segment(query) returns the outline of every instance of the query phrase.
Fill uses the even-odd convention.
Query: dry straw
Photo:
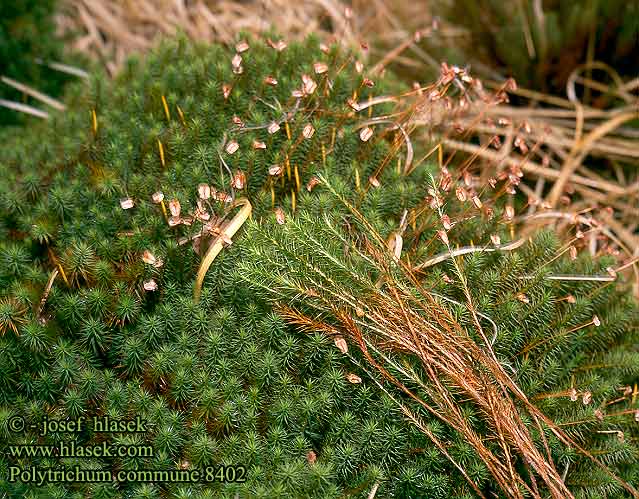
[[[503,492],[510,498],[544,497],[544,493],[533,477],[538,477],[553,498],[573,497],[554,465],[542,428],[549,428],[561,442],[577,450],[595,463],[635,497],[639,497],[639,493],[630,485],[612,474],[602,462],[582,448],[528,399],[496,357],[480,323],[463,271],[458,264],[455,251],[448,245],[448,251],[466,294],[466,306],[470,312],[474,327],[483,341],[476,342],[429,290],[423,288],[411,267],[396,257],[389,246],[354,206],[344,199],[340,198],[359,222],[365,236],[361,245],[350,244],[349,251],[375,263],[383,278],[376,284],[370,283],[364,291],[355,293],[347,286],[327,278],[313,263],[307,263],[308,276],[305,282],[298,283],[300,293],[316,297],[312,313],[303,312],[294,305],[280,305],[280,313],[290,322],[309,332],[321,331],[336,338],[335,343],[343,353],[349,352],[343,337],[359,347],[366,361],[365,365],[350,356],[374,381],[379,375],[405,396],[393,395],[388,388],[377,382],[401,408],[403,412],[448,458],[459,470],[480,497],[484,497],[480,489],[446,451],[446,447],[421,421],[419,415],[402,400],[408,399],[464,436],[483,461]],[[480,435],[471,427],[459,404],[458,397],[470,399],[478,408],[489,429],[487,435]],[[543,444],[541,449],[536,446],[528,426],[521,418],[522,409],[539,430]],[[421,376],[394,355],[399,352],[407,353],[417,358],[422,371]],[[526,480],[516,469],[515,461],[522,458],[531,480]],[[487,440],[499,442],[499,451],[491,450],[486,444]],[[321,178],[322,183],[337,197],[328,180]],[[419,388],[426,397],[407,387],[408,383]],[[400,278],[393,269],[397,264],[402,271]],[[353,274],[358,283],[365,282]],[[322,256],[325,250],[317,249]]]
[[[179,0],[66,0],[58,16],[58,24],[61,30],[74,35],[73,47],[105,65],[113,75],[131,53],[148,50],[154,45],[158,37],[182,32],[196,40],[235,43],[238,32],[245,31],[262,34],[274,28],[289,39],[302,38],[310,34],[319,35],[327,41],[334,39],[354,47],[373,34],[382,41],[392,45],[407,37],[405,18],[418,27],[426,26],[430,22],[428,12],[423,6],[408,2],[400,2],[391,9],[382,0],[345,2],[338,0],[313,0],[306,2],[292,2],[285,0],[250,0],[242,2],[227,0],[203,0],[192,2]]]

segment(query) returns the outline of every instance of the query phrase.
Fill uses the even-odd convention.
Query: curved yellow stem
[[[244,198],[239,198],[233,203],[232,208],[242,206],[240,210],[226,226],[210,245],[200,265],[196,279],[194,291],[194,301],[198,303],[204,278],[211,264],[223,248],[225,240],[230,240],[248,218],[252,212],[252,207],[248,199]]]

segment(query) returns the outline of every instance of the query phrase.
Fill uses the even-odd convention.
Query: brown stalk
[[[431,317],[442,317],[432,324],[408,308],[408,303],[411,299],[395,290],[394,299],[389,303],[388,296],[372,296],[364,302],[369,303],[370,319],[385,332],[386,349],[408,351],[418,357],[428,373],[428,382],[436,388],[428,388],[426,384],[421,385],[437,404],[436,409],[430,406],[389,373],[387,369],[374,358],[367,346],[368,339],[347,313],[337,310],[333,311],[352,341],[359,345],[366,358],[383,376],[420,405],[464,435],[482,458],[502,489],[511,497],[523,497],[515,484],[522,486],[534,495],[534,491],[515,473],[510,448],[514,447],[518,449],[548,486],[554,497],[572,497],[557,474],[536,449],[511,400],[503,396],[499,387],[473,366],[491,366],[492,360],[457,327],[453,319],[433,301],[427,300]],[[504,451],[503,456],[497,456],[486,447],[483,441],[467,423],[460,410],[459,404],[442,381],[446,379],[477,403],[485,417],[492,425]],[[293,313],[289,312],[286,316],[293,317]]]
[[[539,478],[552,498],[573,497],[552,461],[546,442],[542,441],[545,454],[537,447],[528,428],[519,415],[522,411],[530,416],[543,434],[542,424],[549,428],[564,444],[576,449],[599,466],[635,497],[639,496],[634,488],[617,477],[595,457],[582,448],[557,425],[532,404],[494,356],[485,337],[482,345],[478,344],[442,305],[427,290],[423,289],[409,267],[400,260],[403,276],[412,287],[395,279],[385,242],[355,208],[342,199],[362,225],[370,239],[363,246],[363,250],[378,266],[385,284],[379,289],[373,283],[361,297],[356,295],[311,265],[309,271],[328,284],[322,285],[310,274],[307,280],[317,292],[311,306],[335,319],[338,325],[318,326],[316,320],[311,327],[347,337],[359,347],[367,361],[380,375],[421,407],[463,435],[483,460],[499,486],[509,498],[522,498],[522,489],[533,497],[542,497],[535,477]],[[461,411],[459,397],[472,401],[491,430],[488,435],[480,438],[468,424]],[[405,352],[418,359],[427,379],[423,381],[415,374],[403,368],[389,356],[390,352]],[[391,369],[418,384],[432,404],[428,403],[392,374]],[[309,324],[302,312],[284,306],[285,317],[295,317],[298,324]],[[517,472],[515,464],[516,455],[521,458],[529,469],[530,480],[526,480]],[[496,453],[485,445],[490,440],[497,442],[501,451]],[[479,322],[475,313],[475,326],[481,334]],[[473,310],[469,292],[467,307]]]

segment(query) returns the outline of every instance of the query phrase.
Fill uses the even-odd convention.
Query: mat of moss
[[[354,222],[339,198],[316,181],[320,174],[331,181],[342,196],[355,201],[373,228],[385,237],[398,227],[403,211],[417,206],[429,195],[431,167],[422,166],[407,177],[400,171],[394,134],[362,128],[355,104],[398,88],[392,78],[369,81],[353,56],[311,40],[289,46],[278,40],[249,40],[232,47],[194,45],[183,40],[166,43],[142,60],[133,60],[113,83],[96,74],[87,87],[74,86],[67,97],[68,111],[20,132],[4,131],[0,160],[0,412],[2,491],[12,497],[365,497],[374,489],[377,497],[472,497],[477,495],[450,458],[463,468],[482,495],[500,494],[484,464],[460,435],[428,414],[419,414],[426,426],[446,444],[447,458],[418,427],[406,420],[396,402],[321,332],[301,333],[274,311],[272,301],[308,277],[295,266],[313,254],[310,235],[322,236],[331,258],[328,270],[340,275],[339,259],[356,258],[322,233],[324,214],[348,228]],[[471,258],[466,269],[478,307],[498,324],[497,350],[530,398],[539,395],[542,408],[625,481],[637,484],[637,424],[633,421],[630,395],[618,390],[637,379],[637,314],[634,305],[612,286],[544,279],[545,273],[595,273],[611,263],[560,259],[537,275],[536,270],[557,248],[553,238],[542,238],[520,253]],[[77,465],[92,470],[219,470],[221,465],[245,467],[247,481],[180,483],[26,483],[8,480],[11,466],[30,469]],[[624,497],[629,492],[589,461],[546,435],[557,467],[566,471],[566,483],[576,496]],[[149,425],[146,432],[104,434],[87,427],[76,433],[39,436],[37,430],[11,431],[17,416],[34,425],[46,415],[50,419],[107,416],[116,421],[139,416]],[[203,250],[215,234],[217,217],[233,217],[232,198],[249,198],[254,218],[221,253],[207,273],[200,301],[193,300],[194,282]],[[9,456],[10,444],[55,445],[74,440],[79,445],[152,445],[153,457],[74,458]],[[419,260],[445,248],[432,240],[440,220],[430,210],[404,235]],[[449,233],[459,244],[509,230],[496,215],[483,212]],[[427,274],[427,284],[457,300],[461,290],[444,284],[445,263]],[[480,436],[487,425],[475,407],[460,397],[459,404]],[[542,337],[553,340],[528,356],[519,352]],[[519,276],[535,274],[524,304]],[[287,251],[277,252],[264,237],[272,231]],[[461,217],[469,208],[450,201],[450,215]],[[602,325],[569,330],[590,320],[596,313]],[[350,263],[364,276],[374,272],[356,260]],[[393,110],[384,105],[375,107],[376,116]],[[291,266],[272,269],[283,257]],[[300,229],[276,232],[288,224]],[[466,311],[455,309],[463,324]],[[574,305],[562,299],[571,293]]]

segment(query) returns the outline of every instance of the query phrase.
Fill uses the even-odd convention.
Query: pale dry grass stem
[[[447,257],[452,258],[467,299],[463,305],[472,313],[473,328],[482,340],[476,341],[430,291],[426,290],[403,259],[398,259],[386,242],[355,207],[337,193],[323,177],[321,182],[343,202],[358,221],[365,236],[358,245],[350,244],[349,253],[358,255],[376,266],[383,279],[369,283],[352,270],[352,277],[364,289],[356,291],[334,280],[310,262],[306,266],[309,275],[300,283],[299,296],[315,296],[314,318],[290,305],[281,305],[279,311],[290,322],[308,331],[321,331],[334,337],[347,338],[361,350],[366,361],[365,372],[379,375],[420,408],[461,434],[481,458],[503,492],[509,497],[544,497],[540,484],[553,498],[573,497],[552,460],[543,429],[548,429],[564,444],[577,450],[600,467],[635,497],[639,496],[634,488],[613,475],[597,458],[584,449],[530,402],[492,352],[491,343],[484,334],[463,271],[456,261],[457,255],[449,245]],[[472,401],[489,428],[487,435],[480,435],[470,426],[462,411],[460,400]],[[392,396],[409,420],[418,426],[419,416],[396,396]],[[539,445],[534,442],[530,427],[522,420],[522,411],[530,418],[542,437]],[[408,354],[417,360],[421,374],[399,360],[397,353]],[[514,462],[521,458],[528,469],[526,480],[517,470]],[[343,270],[349,269],[335,256],[326,255]],[[425,430],[425,434],[438,448],[441,443]],[[597,280],[597,276],[576,276],[583,279]],[[575,276],[554,276],[560,279],[574,279]],[[476,484],[464,475],[476,491]],[[399,265],[401,278],[396,272]]]
[[[553,497],[573,497],[555,468],[547,450],[546,455],[537,448],[519,414],[521,404],[537,425],[546,424],[565,444],[576,445],[562,431],[532,405],[492,354],[473,340],[448,312],[423,288],[417,297],[387,273],[384,289],[371,288],[368,296],[353,297],[338,286],[322,297],[324,291],[319,296],[325,310],[338,320],[338,327],[309,316],[289,306],[282,306],[279,311],[288,321],[310,331],[321,331],[334,336],[346,336],[360,348],[373,373],[365,366],[357,364],[375,380],[375,371],[421,408],[462,434],[483,460],[500,487],[508,497],[520,498],[525,490],[533,497],[543,497],[535,483],[525,481],[514,468],[515,455],[522,457],[527,466],[542,480]],[[461,410],[458,396],[473,400],[491,430],[489,435],[481,436],[471,427]],[[419,417],[395,396],[389,393],[409,419],[415,424],[440,448],[445,449],[441,442],[419,424]],[[425,380],[408,366],[400,363],[393,357],[396,352],[408,353],[419,359]],[[496,453],[486,445],[489,440],[497,441],[502,452]],[[373,253],[368,255],[378,259],[382,268],[386,266],[386,256]],[[429,401],[406,385],[417,385]],[[479,495],[483,496],[471,479],[463,474]],[[409,279],[419,288],[419,283],[408,275]],[[623,484],[630,492],[636,493],[629,485]],[[388,394],[388,389],[376,382]],[[358,310],[353,314],[354,303]]]

